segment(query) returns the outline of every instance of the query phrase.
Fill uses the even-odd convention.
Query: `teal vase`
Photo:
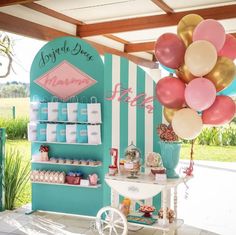
[[[159,144],[160,144],[162,163],[163,161],[163,165],[166,169],[167,174],[167,178],[179,178],[179,175],[175,172],[175,168],[176,168],[179,162],[181,143],[182,142],[168,142],[160,141]]]

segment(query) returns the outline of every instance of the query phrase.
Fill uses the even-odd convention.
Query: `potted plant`
[[[176,172],[175,169],[177,166],[179,162],[181,144],[171,125],[167,126],[166,124],[160,124],[157,128],[157,132],[160,138],[160,143],[159,141],[161,152],[161,156],[163,164],[163,165],[166,169],[167,178],[179,178],[179,176]]]

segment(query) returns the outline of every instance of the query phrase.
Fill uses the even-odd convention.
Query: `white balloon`
[[[174,131],[179,137],[183,139],[190,140],[195,139],[201,132],[203,127],[203,123],[201,118],[196,111],[193,110],[189,108],[185,108],[176,112],[172,120],[172,126]]]
[[[198,77],[204,76],[210,72],[216,64],[217,60],[217,52],[215,48],[210,42],[203,40],[199,40],[194,42],[187,48],[185,55],[185,63],[190,72],[194,75]]]

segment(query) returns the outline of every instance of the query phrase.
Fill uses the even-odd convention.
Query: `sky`
[[[13,55],[14,53],[13,62],[13,72],[12,70],[7,78],[0,78],[0,83],[4,83],[14,81],[29,83],[30,79],[30,68],[33,60],[35,56],[40,49],[44,45],[46,44],[46,41],[43,41],[25,37],[17,35],[10,33],[6,34],[10,37],[14,44],[13,47]]]

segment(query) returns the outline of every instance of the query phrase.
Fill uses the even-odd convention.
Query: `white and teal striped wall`
[[[105,56],[105,72],[104,93],[105,97],[104,108],[104,133],[104,152],[106,153],[104,166],[108,169],[111,160],[109,154],[109,149],[112,147],[118,149],[120,158],[122,158],[126,147],[132,142],[141,150],[143,161],[143,163],[148,152],[159,152],[158,139],[156,128],[162,121],[162,108],[159,102],[155,98],[155,83],[151,77],[140,67],[124,58],[109,54]],[[115,202],[119,200],[119,195],[112,193],[109,188],[105,185],[104,194],[104,205],[111,205],[111,200]],[[147,204],[153,204],[160,208],[160,197],[156,197],[156,198],[148,200]],[[125,94],[125,89],[130,89],[129,94]],[[141,97],[135,101],[131,102],[136,96]],[[142,103],[145,98],[146,100],[146,104]],[[113,99],[107,99],[113,96]],[[115,93],[118,89],[120,92]],[[152,112],[152,107],[154,107]]]

